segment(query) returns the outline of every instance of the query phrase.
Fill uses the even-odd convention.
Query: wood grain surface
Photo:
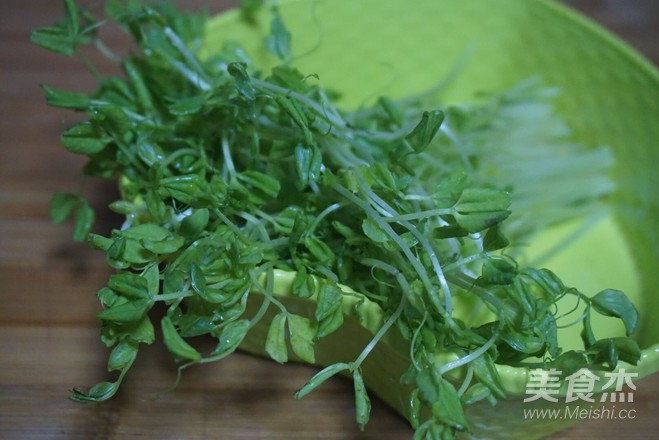
[[[67,400],[69,389],[74,386],[86,387],[105,377],[106,350],[99,340],[95,314],[99,309],[95,294],[110,274],[102,255],[70,240],[71,225],[53,226],[48,219],[49,200],[54,190],[76,191],[83,160],[65,151],[58,143],[59,133],[75,120],[70,113],[45,106],[40,82],[61,88],[91,90],[94,82],[81,63],[53,55],[30,45],[29,30],[52,23],[63,14],[61,0],[0,0],[0,439],[129,439],[136,438],[185,439],[410,439],[411,431],[404,420],[375,399],[370,424],[360,433],[354,424],[351,383],[337,378],[299,402],[291,396],[315,371],[303,365],[284,365],[239,353],[219,363],[189,369],[176,390],[154,398],[174,382],[175,368],[164,348],[156,345],[141,352],[120,393],[109,402],[98,405],[80,405]],[[655,64],[659,63],[659,1],[572,0],[568,2],[604,25],[648,56]],[[639,382],[633,405],[635,420],[590,420],[553,438],[576,439],[656,438],[659,427],[659,375]],[[102,234],[119,225],[120,220],[105,208],[116,192],[112,183],[91,181],[85,183],[99,216],[95,231]],[[238,1],[208,1],[212,12],[218,12]],[[101,0],[83,1],[93,9],[101,9]],[[111,44],[122,44],[122,38],[109,34]],[[204,2],[180,2],[192,8]]]

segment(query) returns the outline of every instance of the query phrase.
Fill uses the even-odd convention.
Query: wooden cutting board
[[[94,314],[100,309],[94,294],[110,275],[102,255],[70,241],[71,225],[53,226],[48,219],[49,200],[54,189],[73,191],[80,185],[79,172],[84,161],[64,151],[57,142],[61,130],[75,120],[70,113],[46,107],[38,84],[43,83],[66,89],[89,90],[94,83],[79,61],[65,60],[30,45],[29,30],[52,23],[62,14],[62,1],[45,0],[1,0],[0,15],[0,439],[104,439],[109,438],[216,439],[409,439],[412,432],[405,421],[375,399],[370,423],[364,433],[358,431],[353,420],[352,384],[341,379],[332,380],[301,401],[294,400],[292,395],[316,370],[303,365],[278,365],[273,362],[239,353],[217,364],[188,369],[176,391],[164,392],[175,380],[175,368],[164,348],[155,346],[142,351],[118,396],[101,405],[80,405],[67,400],[68,390],[75,386],[86,387],[107,377],[104,370],[107,352],[99,340]],[[573,3],[629,41],[658,63],[659,57],[659,14],[656,0],[617,2],[574,1]],[[659,375],[639,382],[633,405],[635,420],[590,420],[554,438],[587,439],[655,438],[659,423],[654,415],[659,413]],[[96,232],[107,233],[121,221],[104,208],[116,191],[111,183],[94,181],[83,182],[99,215]],[[238,1],[215,2],[210,12],[217,12]],[[124,40],[109,34],[109,42],[119,47]],[[100,1],[90,0],[82,2],[98,10]],[[204,2],[199,0],[185,3],[189,8]]]

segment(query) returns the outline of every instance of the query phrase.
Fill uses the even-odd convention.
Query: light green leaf
[[[267,335],[265,349],[272,359],[280,363],[284,363],[287,362],[288,358],[286,342],[286,315],[283,313],[279,313],[272,319]]]
[[[310,320],[298,315],[291,314],[288,319],[291,347],[294,353],[302,360],[309,363],[315,363],[314,344],[314,339],[316,332]]]
[[[371,410],[371,403],[367,393],[362,375],[359,369],[355,369],[353,373],[353,379],[355,398],[355,414],[356,420],[361,430],[363,431],[369,419]]]
[[[315,316],[319,323],[317,334],[317,338],[321,338],[333,332],[343,324],[343,315],[341,307],[343,296],[341,289],[334,285],[325,283],[321,285],[318,295],[315,313]]]
[[[129,298],[136,299],[146,299],[150,298],[147,280],[143,277],[132,273],[121,273],[121,274],[110,275],[107,286],[113,290]]]
[[[273,7],[273,17],[271,23],[270,33],[266,38],[265,45],[268,51],[277,57],[281,60],[285,60],[288,56],[290,52],[291,40],[291,36],[283,21],[278,9],[279,8]]]
[[[136,358],[138,350],[137,344],[129,341],[124,341],[117,344],[110,354],[107,366],[108,371],[113,371],[125,369],[130,367]]]

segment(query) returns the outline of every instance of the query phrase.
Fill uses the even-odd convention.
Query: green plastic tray
[[[624,288],[642,312],[642,327],[637,336],[644,352],[638,367],[623,366],[643,378],[659,370],[659,320],[652,319],[651,311],[659,309],[659,297],[655,286],[659,285],[659,234],[656,227],[659,216],[659,176],[659,72],[651,63],[604,29],[562,5],[548,0],[318,0],[280,1],[280,11],[293,36],[294,64],[306,73],[317,73],[323,85],[342,92],[341,106],[357,106],[380,95],[400,96],[425,90],[447,77],[469,53],[458,74],[447,84],[442,95],[445,103],[469,102],[478,91],[500,91],[538,74],[544,83],[561,88],[556,107],[572,128],[575,140],[587,146],[611,145],[615,156],[614,177],[618,190],[611,201],[613,214],[607,222],[550,263],[556,263],[558,275],[585,290],[608,287]],[[493,409],[487,405],[468,406],[468,415],[477,438],[538,438],[576,423],[574,419],[552,420],[524,419],[522,410],[556,404],[522,402],[529,373],[523,368],[500,367],[500,373],[511,396]],[[269,31],[270,12],[264,11],[252,25],[243,21],[236,10],[211,19],[203,51],[208,55],[231,39],[242,44],[256,64],[266,69],[276,62],[263,48],[263,40]],[[404,415],[408,391],[397,382],[407,365],[405,351],[393,338],[369,356],[363,368],[385,370],[363,376],[379,378],[366,386]],[[378,325],[377,310],[365,322],[347,318],[345,328],[316,347],[318,364],[334,363],[331,353],[358,351]],[[262,354],[266,326],[260,335],[254,332],[242,349]],[[291,274],[278,273],[276,293],[286,298],[290,288]],[[304,301],[290,299],[291,307],[312,311]],[[585,260],[593,262],[586,267],[572,263]]]

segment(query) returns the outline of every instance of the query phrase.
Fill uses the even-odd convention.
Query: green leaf
[[[339,373],[350,369],[350,365],[346,363],[336,363],[328,366],[323,369],[316,374],[299,390],[295,394],[295,399],[300,399],[304,397],[330,378]]]
[[[177,358],[195,361],[199,360],[202,357],[200,353],[186,342],[179,334],[170,318],[166,316],[161,319],[161,326],[163,334],[164,342],[168,350]]]
[[[582,330],[580,335],[586,349],[590,348],[594,344],[595,344],[597,340],[593,332],[590,320],[590,314],[586,314],[582,322]]]
[[[253,188],[257,189],[267,196],[273,198],[277,197],[280,190],[280,184],[278,180],[266,174],[252,170],[250,171],[246,171],[238,175],[239,179]]]
[[[315,146],[315,139],[310,128],[310,121],[301,104],[295,99],[289,96],[277,95],[273,98],[279,105],[281,109],[285,111],[292,119],[295,124],[302,130],[305,142],[307,146]]]
[[[311,182],[315,182],[319,178],[322,161],[322,155],[319,149],[315,147],[306,147],[301,145],[295,146],[294,153],[297,176],[297,186],[300,190],[304,188]]]
[[[101,382],[92,387],[87,394],[76,388],[73,389],[70,399],[76,402],[98,402],[107,400],[117,392],[120,382]]]
[[[141,277],[146,280],[147,291],[150,296],[154,295],[158,293],[160,289],[160,273],[159,268],[157,263],[154,263],[144,270]]]
[[[445,424],[450,426],[460,431],[468,430],[468,424],[460,398],[454,386],[444,379],[440,377],[437,382],[439,394],[439,400],[435,402],[431,405],[433,416]]]
[[[478,232],[498,224],[510,215],[509,207],[511,202],[511,197],[509,193],[500,190],[485,188],[466,188],[463,192],[453,208],[453,214],[458,224],[470,233]]]
[[[470,405],[480,401],[487,398],[492,394],[490,388],[480,382],[469,387],[461,397],[462,403],[466,405]]]
[[[518,274],[518,269],[516,263],[509,258],[493,256],[483,261],[482,274],[483,279],[489,283],[500,285],[507,285],[513,283]]]
[[[590,347],[585,353],[589,358],[589,362],[598,365],[607,364],[611,370],[617,366],[619,360],[634,365],[636,365],[640,359],[642,354],[637,342],[631,338],[625,337],[617,337],[599,340]]]
[[[291,36],[285,25],[277,7],[273,7],[273,17],[270,26],[270,34],[266,37],[265,46],[268,51],[277,57],[281,60],[285,60],[288,56],[290,52]]]
[[[185,204],[190,204],[197,198],[204,196],[207,185],[199,175],[192,174],[190,175],[184,175],[168,177],[161,179],[159,191],[162,197],[171,197]]]
[[[213,352],[213,355],[226,355],[236,350],[246,335],[250,324],[249,320],[245,319],[239,319],[241,320],[234,321],[226,325],[223,329],[219,337],[219,344]]]
[[[210,213],[208,209],[203,208],[195,210],[191,215],[184,218],[180,223],[179,234],[184,237],[190,240],[197,238],[208,225]]]
[[[483,246],[484,250],[489,252],[505,248],[510,244],[509,240],[505,236],[498,225],[489,228],[486,233],[483,239]]]
[[[62,26],[53,26],[51,27],[43,27],[32,31],[30,36],[33,43],[45,49],[62,55],[69,56],[73,55],[77,47],[77,45],[74,39]]]
[[[315,316],[319,323],[317,333],[317,338],[321,338],[330,334],[340,327],[343,322],[343,315],[341,307],[343,296],[342,290],[338,287],[334,285],[325,283],[321,285],[318,295],[315,313]]]
[[[248,74],[246,68],[246,64],[241,62],[233,62],[228,65],[227,68],[228,73],[234,78],[236,88],[241,95],[247,99],[251,101],[255,98],[255,91]]]
[[[190,278],[192,289],[205,301],[212,304],[218,304],[226,300],[220,292],[215,289],[208,287],[205,276],[201,268],[195,264],[191,264],[190,271]]]
[[[495,364],[492,358],[488,353],[485,353],[477,358],[470,364],[472,365],[475,377],[483,384],[494,394],[498,397],[503,398],[507,395],[502,383]]]
[[[460,399],[454,387],[447,381],[440,376],[436,368],[430,367],[422,369],[417,375],[416,380],[420,391],[419,395],[422,401],[431,408],[433,417],[441,422],[458,430],[464,430],[468,429],[468,425]]]
[[[206,97],[203,95],[197,95],[192,97],[180,99],[168,106],[169,113],[175,116],[186,116],[193,115],[201,111],[204,107],[207,101]]]
[[[75,154],[90,155],[96,154],[102,151],[108,143],[107,139],[102,138],[92,124],[88,122],[83,122],[73,126],[64,132],[61,136],[61,141],[66,149]]]
[[[590,362],[584,353],[573,350],[569,350],[562,354],[552,362],[550,366],[561,372],[561,376],[564,377],[570,376],[582,368],[586,368]]]
[[[362,222],[362,229],[365,235],[371,240],[377,243],[383,243],[389,240],[390,238],[384,230],[380,226],[377,222],[370,217],[366,217]]]
[[[315,237],[311,236],[306,236],[304,239],[304,244],[311,253],[317,260],[320,264],[331,265],[334,261],[336,257],[329,246],[323,241]]]
[[[79,110],[85,110],[89,105],[91,100],[90,100],[89,96],[83,93],[71,92],[63,91],[52,88],[46,85],[41,85],[46,95],[46,100],[49,105],[64,108]]]
[[[136,300],[114,305],[98,313],[97,317],[105,321],[120,323],[130,323],[140,321],[153,304],[152,300],[147,299]]]
[[[440,110],[435,110],[433,111],[424,111],[420,122],[415,127],[406,137],[406,139],[410,144],[415,152],[420,152],[426,149],[432,141],[439,129],[444,119],[444,113]]]
[[[627,336],[631,335],[637,328],[639,318],[639,314],[632,302],[627,297],[624,293],[618,290],[610,289],[606,289],[591,298],[590,301],[594,309],[599,313],[606,316],[616,317],[622,320],[625,326]]]
[[[59,224],[65,221],[71,214],[73,210],[77,207],[80,202],[80,197],[72,193],[62,192],[59,191],[54,193],[50,206],[50,218],[53,223]]]
[[[288,323],[290,335],[291,348],[296,355],[302,360],[309,363],[315,363],[314,344],[314,337],[316,332],[310,320],[299,315],[291,314],[288,318]]]
[[[107,286],[113,290],[131,299],[146,299],[150,298],[147,280],[141,276],[131,273],[121,273],[121,274],[110,275]]]
[[[284,363],[288,361],[288,356],[286,342],[286,315],[283,313],[279,313],[272,319],[267,335],[265,349],[272,359],[280,363]]]
[[[155,330],[151,321],[148,316],[144,316],[138,323],[133,325],[130,330],[130,333],[128,337],[132,342],[139,343],[152,344],[155,340]]]
[[[180,236],[176,236],[169,239],[161,241],[154,241],[142,240],[140,243],[143,247],[154,254],[159,255],[164,255],[171,254],[179,250],[185,243],[185,239]]]
[[[95,212],[86,201],[82,201],[79,206],[76,213],[73,237],[74,241],[84,241],[88,236],[94,223],[95,217]]]
[[[131,366],[137,356],[138,350],[137,344],[129,341],[122,341],[112,351],[109,357],[107,367],[108,371],[122,370]]]
[[[355,369],[353,373],[353,379],[355,398],[355,414],[356,420],[361,430],[363,431],[369,419],[371,410],[371,403],[367,393],[362,375],[359,369]]]
[[[142,223],[121,231],[120,235],[126,238],[136,240],[136,241],[143,240],[156,242],[165,240],[171,235],[170,231],[162,226],[154,223]]]
[[[292,293],[297,296],[301,298],[310,298],[314,294],[316,289],[315,284],[314,278],[308,274],[304,266],[300,266],[297,271],[292,285]]]

